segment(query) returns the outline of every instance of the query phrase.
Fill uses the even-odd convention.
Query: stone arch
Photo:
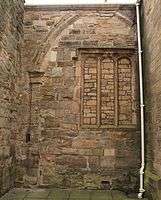
[[[36,49],[34,53],[33,60],[32,58],[33,63],[35,66],[39,66],[42,62],[45,56],[49,50],[51,46],[51,41],[56,40],[59,35],[66,29],[80,18],[82,16],[79,12],[79,14],[70,14],[72,15],[67,14],[62,17],[60,21],[57,25],[52,27],[48,34],[46,36],[42,41],[41,43]],[[133,21],[127,16],[126,15],[116,11],[115,13],[115,17],[116,16],[123,21],[125,21],[123,22],[129,25],[127,26],[131,26],[133,25]]]
[[[117,63],[120,64],[124,64],[131,65],[131,59],[127,56],[122,56],[118,58]]]
[[[124,21],[127,25],[132,26],[134,23],[135,22],[131,19],[125,14],[120,12],[116,12],[115,15],[120,19]]]
[[[132,112],[133,102],[134,104],[132,97],[132,86],[133,88],[132,79],[132,68],[131,59],[123,56],[124,57],[120,57],[117,61],[118,71],[118,91],[119,99],[118,103],[119,111],[119,124],[122,125],[128,124],[132,124]],[[126,100],[125,98],[126,96]]]
[[[33,57],[33,63],[36,65],[40,64],[46,54],[50,48],[50,41],[56,39],[59,34],[69,26],[80,18],[80,15],[74,14],[76,15],[64,15],[60,21],[60,23],[58,23],[56,27],[52,27],[51,29],[39,46],[37,47]]]

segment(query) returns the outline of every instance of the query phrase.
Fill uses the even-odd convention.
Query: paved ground
[[[1,200],[137,200],[137,198],[130,198],[126,197],[123,193],[116,191],[107,191],[87,190],[70,190],[50,189],[35,189],[30,190],[24,189],[14,189],[12,190],[1,198],[0,199]]]

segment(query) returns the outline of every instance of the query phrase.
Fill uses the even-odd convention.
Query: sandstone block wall
[[[2,0],[0,4],[0,89],[1,96],[0,107],[0,196],[15,185],[28,185],[89,188],[107,188],[111,187],[128,191],[136,189],[138,182],[140,131],[139,133],[137,70],[135,20],[135,11],[133,6],[78,6],[56,7],[52,6],[46,7],[26,7],[24,26],[24,33],[23,51],[21,54],[23,7],[23,1]],[[160,2],[147,0],[142,7],[144,59],[145,94],[146,114],[147,158],[147,165],[145,179],[147,188],[152,195],[154,199],[160,199],[161,166],[160,159],[160,70],[161,61],[159,53],[161,49],[160,40],[161,36],[160,23]]]
[[[46,7],[40,6],[30,6],[26,7],[24,24],[24,44],[22,56],[23,60],[23,65],[28,73],[28,77],[25,82],[30,84],[28,86],[24,84],[24,90],[30,97],[26,100],[28,103],[28,121],[24,122],[24,127],[22,141],[24,141],[24,148],[19,148],[19,158],[18,170],[25,173],[18,177],[15,182],[28,185],[32,184],[45,186],[49,185],[61,187],[98,188],[111,187],[130,191],[136,189],[138,179],[139,157],[139,123],[138,110],[137,77],[136,42],[135,23],[135,8],[132,6],[109,6],[101,5],[99,6],[70,6],[62,7],[50,6]]]
[[[11,0],[4,0],[0,2],[0,195],[4,193],[14,186],[15,176],[16,172],[15,171],[15,139],[20,136],[20,124],[19,106],[21,102],[20,95],[20,89],[19,85],[21,77],[21,59],[20,50],[22,37],[23,13],[23,0],[19,0],[15,1]]]
[[[160,152],[161,148],[160,143],[161,145],[161,138],[160,131],[161,117],[160,113],[161,101],[161,54],[160,56],[161,48],[161,22],[160,17],[161,19],[161,14],[160,10],[161,8],[161,4],[159,0],[155,1],[150,1],[148,0],[143,2],[142,10],[143,10],[143,31],[144,63],[145,89],[145,98],[146,108],[145,106],[146,114],[146,125],[147,147],[147,158],[146,179],[146,183],[149,183],[149,189],[152,194],[153,192],[153,199],[160,199],[161,195],[159,192],[160,188],[161,172],[161,154]]]

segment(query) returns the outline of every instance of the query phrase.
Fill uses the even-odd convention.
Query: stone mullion
[[[84,118],[84,71],[85,61],[84,59],[81,63],[81,75],[82,73],[81,80],[81,125],[84,125],[84,120],[83,122]]]
[[[114,88],[115,92],[114,90],[115,105],[115,126],[117,127],[119,124],[119,110],[118,103],[119,99],[118,88],[118,66],[117,59],[118,58],[114,59],[115,64],[114,65],[114,86],[115,84]]]
[[[98,61],[97,74],[97,125],[100,126],[101,124],[101,57],[98,57]]]

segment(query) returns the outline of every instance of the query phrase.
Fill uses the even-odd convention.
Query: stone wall
[[[161,158],[160,160],[161,154],[161,136],[160,132],[161,118],[160,110],[161,106],[161,58],[160,51],[161,53],[161,22],[160,17],[161,19],[161,14],[160,10],[161,8],[161,4],[159,0],[153,1],[155,0],[148,0],[143,2],[143,7],[142,5],[143,11],[143,33],[144,55],[144,64],[145,86],[145,97],[146,103],[145,101],[146,107],[145,106],[146,114],[146,124],[147,148],[147,158],[148,160],[146,170],[146,184],[150,183],[149,188],[153,195],[153,199],[161,199],[161,193],[158,192],[161,188],[160,184],[161,180]]]
[[[23,0],[14,1],[12,0],[4,0],[0,2],[0,92],[1,96],[0,101],[0,195],[4,193],[13,187],[14,183],[15,175],[15,140],[20,134],[20,129],[19,106],[21,102],[20,95],[20,89],[19,85],[21,77],[21,59],[20,50],[22,37],[23,13]]]
[[[28,100],[28,123],[24,123],[23,137],[24,141],[24,148],[20,148],[18,170],[25,173],[18,177],[16,182],[22,184],[44,186],[91,188],[118,188],[126,191],[135,190],[138,180],[139,158],[139,137],[139,128],[137,84],[137,75],[135,9],[133,6],[125,6],[99,5],[97,6],[68,6],[64,7],[48,6],[30,6],[26,7],[24,26],[24,50],[22,55],[23,61],[23,65],[28,73],[28,77],[25,83],[29,82],[29,86],[24,88],[29,97]]]

